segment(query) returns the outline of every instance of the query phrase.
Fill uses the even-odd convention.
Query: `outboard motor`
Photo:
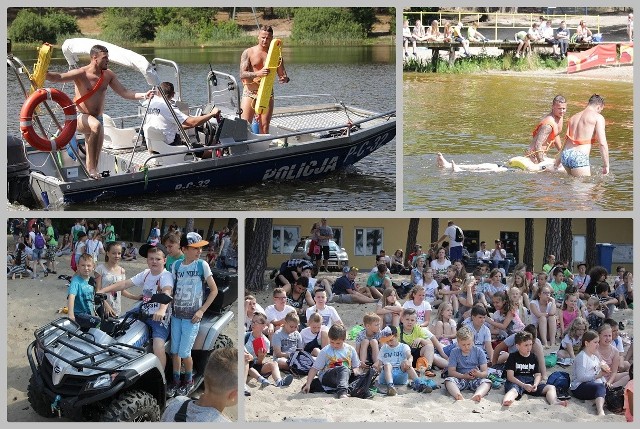
[[[29,184],[29,163],[25,154],[23,144],[21,140],[15,136],[7,135],[7,196],[10,203],[17,202],[28,207],[34,207],[36,203],[30,191]]]

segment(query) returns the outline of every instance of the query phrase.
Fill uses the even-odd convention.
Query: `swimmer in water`
[[[438,168],[450,169],[454,172],[472,171],[477,172],[502,172],[515,169],[509,167],[517,164],[519,169],[532,172],[545,171],[565,171],[561,166],[557,168],[554,165],[554,159],[550,158],[545,158],[542,162],[535,164],[530,158],[523,156],[512,157],[506,165],[491,163],[469,164],[456,164],[453,160],[447,161],[442,154],[438,152],[436,160]]]

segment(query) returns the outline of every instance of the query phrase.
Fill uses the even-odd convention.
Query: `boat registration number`
[[[184,184],[180,183],[175,186],[175,190],[182,190],[196,188],[205,188],[209,186],[210,180],[211,179],[207,179],[203,180],[196,181],[190,182],[188,182]]]

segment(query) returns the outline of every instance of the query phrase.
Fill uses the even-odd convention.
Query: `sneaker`
[[[515,58],[520,58],[520,53],[516,53],[515,56]]]
[[[260,387],[260,389],[263,389],[271,385],[271,383],[266,379],[265,379],[261,382]]]
[[[390,384],[388,388],[387,389],[387,396],[395,396],[399,393],[398,392],[393,384]]]
[[[180,386],[178,388],[176,392],[176,395],[181,396],[188,396],[189,392],[193,389],[195,383],[191,382],[189,383],[184,383]]]
[[[287,387],[291,384],[293,380],[293,376],[292,374],[288,374],[288,375],[278,381],[276,384],[277,387],[283,387],[281,388]]]
[[[171,383],[167,388],[166,395],[169,399],[177,395],[176,394],[179,388],[179,386],[175,384]]]
[[[251,391],[250,393],[249,387],[246,383],[244,386],[244,396],[251,396]]]
[[[347,391],[343,389],[340,389],[335,392],[335,398],[338,399],[343,399],[348,397],[347,392]]]

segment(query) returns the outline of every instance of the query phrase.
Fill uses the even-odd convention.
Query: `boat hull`
[[[33,195],[44,208],[55,209],[67,204],[104,200],[108,198],[182,191],[199,188],[215,188],[273,181],[286,181],[311,179],[326,175],[352,165],[380,148],[392,140],[396,133],[395,119],[391,119],[384,124],[346,136],[318,140],[317,142],[273,148],[259,152],[249,152],[226,157],[209,159],[151,168],[145,171],[117,174],[97,180],[63,181],[36,171],[30,172],[30,182]]]

